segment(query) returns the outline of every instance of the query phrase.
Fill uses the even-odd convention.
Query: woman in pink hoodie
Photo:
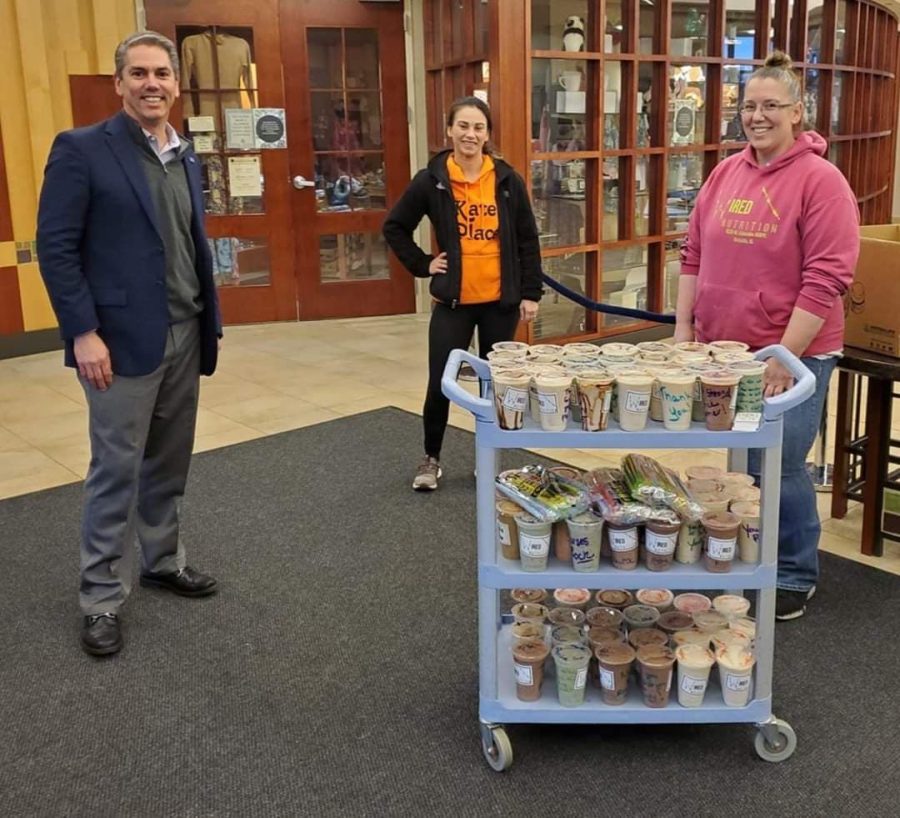
[[[818,577],[817,549],[821,528],[816,506],[815,490],[804,464],[819,426],[829,380],[843,344],[843,296],[852,280],[859,249],[859,214],[856,198],[840,171],[826,160],[827,143],[818,133],[802,130],[803,108],[799,83],[787,55],[775,51],[749,79],[740,110],[748,147],[716,166],[700,191],[682,251],[676,318],[676,340],[742,340],[753,349],[781,343],[801,359],[818,379],[815,395],[785,415],[783,449],[776,618],[783,620],[802,616]],[[774,359],[769,359],[764,381],[767,398],[785,391],[794,383],[791,374]],[[750,451],[750,470],[759,482],[759,451]]]

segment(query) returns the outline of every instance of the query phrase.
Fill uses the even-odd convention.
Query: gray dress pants
[[[165,573],[177,571],[185,565],[184,551],[179,538],[179,512],[191,460],[199,393],[200,338],[198,321],[193,319],[170,326],[163,361],[156,371],[144,376],[126,377],[116,375],[107,391],[97,390],[79,376],[88,403],[91,459],[86,481],[82,522],[80,604],[85,615],[116,611],[128,595],[131,584],[135,534],[140,546],[142,571]]]

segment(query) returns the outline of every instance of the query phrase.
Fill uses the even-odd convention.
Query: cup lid
[[[715,661],[715,657],[712,651],[701,644],[688,642],[680,645],[675,649],[675,655],[678,662],[694,667],[711,666]]]

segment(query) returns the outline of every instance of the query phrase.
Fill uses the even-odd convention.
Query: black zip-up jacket
[[[382,229],[386,241],[403,265],[416,277],[431,278],[430,291],[434,298],[452,307],[459,303],[462,267],[456,208],[446,164],[451,151],[446,150],[433,157],[426,168],[418,172],[389,214]],[[515,307],[523,300],[539,301],[542,294],[542,270],[537,227],[524,182],[512,167],[501,159],[492,156],[495,165],[496,185],[495,193],[500,227],[501,305]],[[413,232],[425,215],[429,218],[435,232],[439,248],[447,254],[447,273],[430,276],[429,265],[435,256],[424,252],[413,240]]]

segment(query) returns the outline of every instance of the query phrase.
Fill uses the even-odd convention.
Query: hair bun
[[[764,66],[768,68],[779,68],[785,70],[791,70],[793,66],[793,63],[789,55],[782,51],[777,50],[768,55],[765,61]]]

